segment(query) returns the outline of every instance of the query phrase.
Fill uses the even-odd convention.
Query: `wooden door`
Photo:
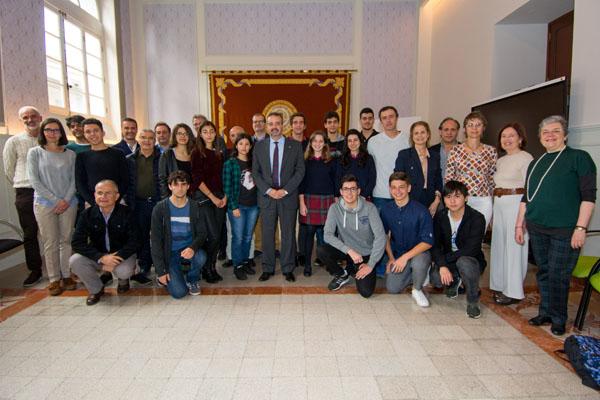
[[[567,77],[567,83],[569,84],[570,80],[572,56],[573,28],[573,22],[574,12],[572,11],[564,15],[549,23],[548,28],[547,59],[546,80],[554,79],[563,76]]]

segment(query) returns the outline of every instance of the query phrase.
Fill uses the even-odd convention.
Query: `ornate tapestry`
[[[340,130],[343,134],[348,128],[350,89],[350,71],[229,71],[227,72],[211,72],[209,76],[211,92],[211,106],[212,120],[217,126],[218,130],[227,133],[232,126],[241,125],[249,134],[253,134],[251,121],[253,113],[261,113],[265,115],[276,110],[284,115],[284,133],[287,137],[291,132],[289,117],[296,112],[305,113],[307,126],[305,133],[307,138],[314,130],[323,130],[323,116],[328,111],[336,111],[340,116]],[[228,147],[232,144],[228,141]]]

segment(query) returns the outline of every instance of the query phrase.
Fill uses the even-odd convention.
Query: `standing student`
[[[523,150],[526,145],[526,138],[525,129],[520,123],[511,123],[504,126],[500,131],[498,137],[498,151],[506,153],[497,160],[497,168],[494,177],[495,187],[494,192],[493,220],[490,262],[490,289],[494,291],[494,299],[497,304],[504,305],[515,303],[524,298],[523,282],[526,276],[528,265],[528,234],[522,245],[514,241],[514,230],[522,196],[525,192],[524,188],[527,168],[533,158],[529,153]]]
[[[370,107],[365,107],[360,111],[359,116],[359,120],[361,128],[360,134],[361,136],[361,141],[366,145],[370,139],[374,137],[380,133],[374,129],[374,123],[375,121],[374,116],[374,112]]]
[[[310,137],[308,146],[304,154],[305,162],[305,174],[299,189],[299,206],[300,222],[302,226],[303,239],[301,242],[304,246],[301,252],[304,256],[305,261],[303,274],[308,277],[312,275],[312,255],[315,235],[318,231],[322,232],[324,227],[328,211],[335,198],[335,182],[336,164],[329,152],[328,146],[325,135],[322,131],[316,131]],[[324,239],[318,240],[318,245],[324,245]]]
[[[75,195],[75,183],[74,178],[76,154],[64,147],[68,142],[65,130],[59,120],[54,118],[49,118],[42,122],[40,129],[41,133],[38,137],[39,146],[30,149],[27,158],[27,172],[34,191],[34,213],[37,221],[44,250],[44,255],[50,283],[48,290],[51,296],[59,295],[64,290],[75,290],[76,284],[71,277],[69,262],[71,254],[71,238],[77,213],[77,199]]]
[[[336,158],[340,157],[344,149],[345,145],[345,138],[339,131],[340,123],[340,119],[339,114],[335,111],[330,111],[325,114],[323,121],[325,130],[327,134],[326,140],[332,157]]]
[[[255,271],[252,267],[250,261],[250,251],[252,236],[259,212],[257,202],[257,190],[252,175],[252,139],[247,133],[241,133],[237,137],[232,155],[225,163],[223,169],[223,184],[224,192],[228,200],[227,211],[232,233],[231,249],[235,277],[240,280],[246,280],[248,274],[254,275]]]
[[[337,159],[336,174],[336,196],[341,186],[342,178],[347,175],[353,175],[358,179],[358,183],[361,190],[361,196],[370,201],[372,198],[373,189],[375,185],[377,174],[373,158],[366,150],[366,146],[362,141],[360,133],[354,129],[349,129],[346,135],[346,147],[341,157]]]
[[[69,129],[74,137],[75,137],[75,141],[69,142],[65,147],[68,149],[73,151],[77,154],[81,152],[90,150],[90,145],[85,138],[82,123],[85,118],[80,115],[73,115],[65,119],[66,125]]]
[[[170,142],[170,148],[164,151],[161,156],[159,162],[159,175],[161,198],[167,198],[170,194],[168,187],[168,177],[172,173],[179,170],[185,172],[191,177],[191,154],[195,146],[195,139],[191,128],[184,123],[178,123],[172,130]]]
[[[200,284],[201,270],[206,260],[206,254],[201,247],[207,239],[211,241],[210,232],[211,226],[207,208],[201,207],[187,196],[190,185],[190,178],[188,174],[182,171],[174,171],[168,178],[168,184],[171,195],[157,204],[152,213],[151,233],[152,247],[152,257],[155,267],[159,283],[165,286],[173,298],[182,298],[189,294],[194,296],[201,294]]]
[[[467,205],[468,191],[463,183],[456,181],[447,181],[443,189],[445,208],[437,212],[434,218],[435,243],[432,252],[435,267],[432,274],[432,282],[439,282],[446,287],[446,296],[453,299],[458,296],[460,285],[464,284],[467,300],[467,315],[471,318],[479,318],[481,314],[479,303],[479,282],[481,274],[485,270],[486,262],[481,247],[485,230],[485,219],[481,213]]]
[[[215,240],[208,244],[208,258],[204,268],[207,283],[215,283],[223,279],[216,269],[217,258],[222,238],[222,230],[226,213],[227,197],[223,190],[222,174],[224,159],[224,155],[215,148],[217,131],[215,125],[210,121],[205,121],[200,127],[200,133],[194,150],[191,155],[192,175],[192,198],[202,206],[208,208],[215,227]]]
[[[437,153],[428,151],[428,146],[431,133],[428,123],[424,121],[419,121],[412,124],[410,128],[410,137],[409,141],[412,147],[400,151],[396,160],[395,167],[395,172],[404,172],[409,176],[411,183],[411,190],[410,197],[419,202],[429,209],[432,216],[435,214],[440,203],[442,187],[442,176],[440,168],[439,156]]]

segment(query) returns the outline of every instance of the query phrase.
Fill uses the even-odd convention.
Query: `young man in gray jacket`
[[[361,296],[368,298],[373,294],[376,284],[375,266],[383,254],[386,242],[386,237],[381,219],[375,206],[361,197],[357,178],[352,175],[347,175],[342,178],[340,191],[341,199],[329,208],[324,231],[324,237],[326,244],[317,248],[317,255],[325,264],[329,272],[335,276],[328,286],[330,290],[338,290],[349,282],[351,274],[355,278],[357,289]],[[337,262],[346,259],[346,268],[340,267]]]

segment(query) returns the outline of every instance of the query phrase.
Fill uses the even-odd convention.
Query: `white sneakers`
[[[418,306],[423,307],[429,307],[430,303],[425,295],[422,290],[417,290],[413,288],[412,291],[412,297]]]

